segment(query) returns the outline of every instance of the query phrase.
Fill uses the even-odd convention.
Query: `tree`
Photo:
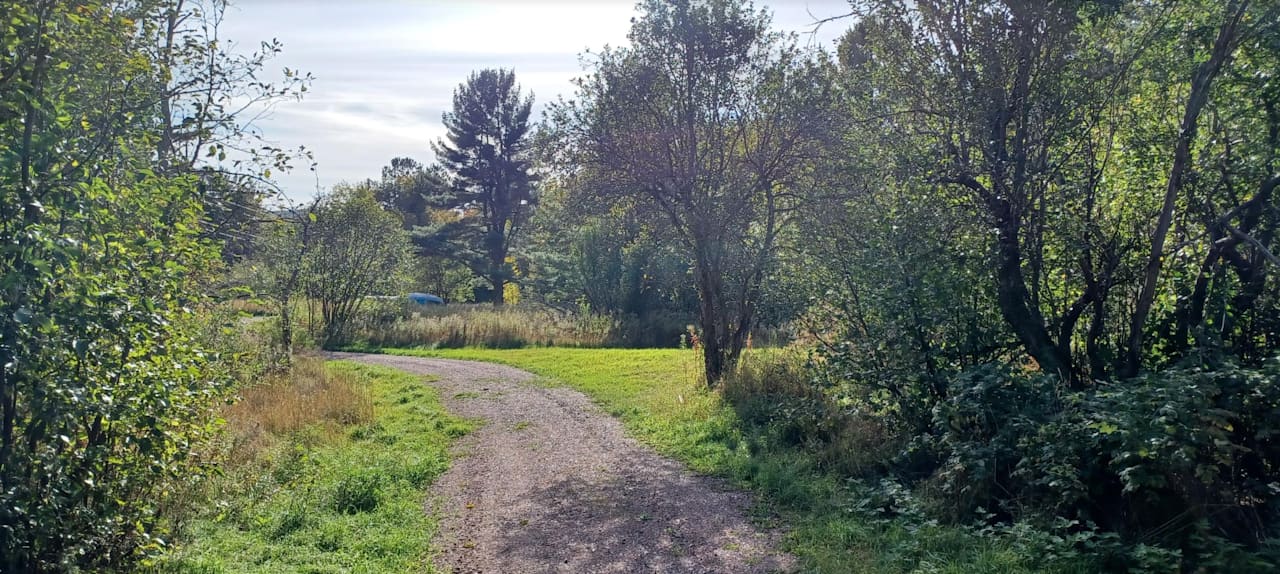
[[[1232,51],[1265,35],[1276,9],[1249,3],[1156,5],[1140,2],[1111,4],[868,0],[855,4],[863,17],[841,46],[859,126],[898,134],[887,164],[863,171],[871,177],[938,188],[931,196],[966,208],[954,214],[975,232],[990,230],[990,265],[998,308],[1011,334],[1037,366],[1078,388],[1117,373],[1133,377],[1141,365],[1163,365],[1185,355],[1193,325],[1176,326],[1177,316],[1205,318],[1201,309],[1217,255],[1206,259],[1200,289],[1177,286],[1189,272],[1161,273],[1168,263],[1204,246],[1205,222],[1219,218],[1212,204],[1240,205],[1242,197],[1214,197],[1244,177],[1256,181],[1268,179],[1236,159],[1216,167],[1193,165],[1193,151],[1222,144],[1225,156],[1238,157],[1246,143],[1198,138],[1196,127],[1200,113],[1218,113],[1248,131],[1275,121],[1248,98],[1216,97],[1216,78],[1232,78]],[[1261,254],[1255,245],[1218,226],[1217,237]],[[1170,233],[1179,235],[1179,251],[1169,254],[1164,246]],[[1196,167],[1221,174],[1218,182],[1196,177]],[[1258,41],[1250,57],[1267,58],[1266,41]],[[1155,180],[1164,182],[1161,194],[1148,193]],[[1178,212],[1198,214],[1173,225]],[[1188,87],[1182,92],[1164,90],[1170,84]],[[1251,157],[1265,157],[1263,144]],[[1266,142],[1259,133],[1247,141]]]
[[[264,68],[284,49],[278,39],[262,42],[258,50],[244,51],[221,35],[230,0],[170,0],[156,4],[155,17],[139,20],[139,34],[145,43],[141,46],[154,66],[153,80],[160,91],[154,105],[158,132],[155,144],[156,169],[167,175],[195,174],[204,211],[202,236],[223,243],[223,256],[228,262],[247,255],[257,224],[273,219],[262,207],[264,197],[280,193],[271,174],[291,169],[293,160],[308,157],[306,149],[286,150],[268,141],[254,123],[261,113],[282,100],[299,99],[308,91],[312,76],[285,67],[281,78],[272,80]]]
[[[380,181],[370,181],[366,184],[374,189],[374,198],[383,209],[399,215],[406,230],[411,230],[416,227],[430,227],[436,218],[435,213],[441,209],[431,203],[433,199],[437,199],[449,193],[449,187],[444,175],[438,166],[427,167],[408,157],[392,158],[390,165],[383,167]]]
[[[304,273],[306,265],[315,242],[312,233],[314,222],[313,216],[319,206],[319,197],[307,208],[302,210],[292,209],[283,217],[261,227],[261,233],[255,238],[254,257],[250,264],[254,291],[270,300],[276,306],[281,350],[285,360],[291,360],[294,346],[294,303],[306,279]]]
[[[638,209],[617,201],[606,204],[591,196],[588,190],[564,188],[551,178],[544,180],[537,210],[523,244],[521,263],[525,271],[522,292],[540,304],[570,312],[586,311],[616,318],[615,342],[627,346],[675,346],[697,316],[697,293],[694,288],[686,254],[666,220],[650,209]]]
[[[398,218],[378,206],[371,189],[365,186],[338,188],[320,201],[313,212],[315,219],[308,230],[308,240],[311,244],[306,253],[304,289],[308,296],[320,305],[322,317],[319,333],[321,344],[326,347],[344,342],[352,322],[368,296],[395,294],[410,262],[410,245],[407,233],[402,230]]]
[[[203,214],[193,177],[163,172],[155,163],[159,101],[166,97],[157,60],[146,49],[145,31],[182,6],[173,2],[0,1],[0,158],[0,292],[0,538],[0,570],[11,572],[111,571],[164,546],[157,524],[158,508],[176,494],[176,484],[200,473],[197,454],[214,428],[212,409],[223,387],[205,369],[208,359],[194,341],[194,314],[216,256],[215,246],[197,236]]]
[[[494,305],[503,305],[505,285],[515,277],[508,260],[511,250],[536,202],[529,153],[529,119],[533,96],[523,97],[512,71],[487,69],[472,74],[454,93],[453,110],[442,115],[448,135],[433,146],[439,162],[451,181],[451,191],[427,198],[437,207],[458,212],[462,217],[422,228],[414,234],[418,245],[427,254],[449,257],[463,263],[490,283]]]
[[[1227,569],[1238,543],[1249,560],[1271,561],[1256,545],[1274,526],[1276,515],[1257,511],[1276,500],[1261,487],[1274,477],[1278,453],[1259,440],[1275,417],[1275,358],[1280,342],[1280,284],[1274,271],[1280,213],[1274,208],[1280,136],[1280,91],[1272,73],[1280,58],[1280,5],[1273,1],[1103,2],[1028,2],[997,0],[866,0],[853,3],[859,19],[841,43],[841,80],[852,116],[840,161],[844,185],[807,212],[817,238],[801,247],[816,272],[811,320],[822,341],[814,377],[840,411],[868,414],[902,441],[886,475],[939,493],[947,517],[967,519],[1016,521],[1053,515],[1174,551],[1164,570]],[[1099,569],[1135,568],[1136,556]]]
[[[1130,377],[1137,375],[1142,365],[1143,338],[1147,320],[1153,304],[1165,256],[1164,247],[1172,222],[1176,203],[1191,169],[1193,144],[1198,131],[1200,115],[1208,102],[1215,80],[1229,63],[1241,40],[1241,22],[1248,9],[1249,0],[1237,1],[1232,0],[1225,8],[1207,60],[1201,63],[1191,76],[1189,89],[1173,152],[1172,163],[1156,225],[1151,235],[1150,249],[1145,268],[1141,287],[1131,321],[1123,373]]]
[[[670,221],[692,259],[699,300],[699,320],[708,384],[713,384],[737,361],[755,321],[762,285],[774,261],[778,238],[807,189],[813,185],[813,168],[832,125],[830,109],[831,83],[825,77],[826,60],[811,58],[790,39],[769,31],[770,15],[736,0],[648,0],[641,4],[642,15],[633,21],[628,48],[608,49],[598,55],[588,76],[579,80],[575,101],[556,104],[552,112],[566,176],[598,194],[641,198]]]

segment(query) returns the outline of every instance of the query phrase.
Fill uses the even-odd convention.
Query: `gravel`
[[[452,467],[433,485],[433,504],[442,517],[436,541],[436,564],[445,572],[464,573],[761,573],[794,571],[796,559],[776,550],[780,533],[755,526],[746,516],[753,499],[718,479],[697,475],[626,436],[619,422],[602,411],[579,391],[535,385],[532,374],[506,366],[455,360],[335,352],[332,357],[394,367],[409,372],[439,377],[429,384],[437,388],[447,409],[459,416],[482,419],[485,425],[457,442]]]

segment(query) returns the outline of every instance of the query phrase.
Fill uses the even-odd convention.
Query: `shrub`
[[[1280,363],[1273,361],[1258,370],[1228,365],[1173,368],[1124,381],[1100,383],[1085,391],[1066,393],[1053,378],[992,365],[972,369],[948,379],[944,398],[934,407],[929,431],[916,436],[897,457],[893,472],[916,486],[932,515],[954,521],[987,523],[1032,520],[1063,534],[1093,532],[1076,543],[1095,546],[1107,532],[1118,535],[1117,547],[1104,551],[1111,568],[1133,571],[1166,571],[1170,563],[1192,568],[1215,564],[1230,569],[1253,569],[1273,565],[1273,557],[1259,552],[1280,523],[1280,484],[1276,481],[1280,450],[1271,439],[1280,420]]]
[[[0,243],[11,246],[0,258],[5,294],[0,299],[0,468],[0,570],[16,572],[98,570],[125,564],[142,554],[159,551],[167,534],[157,529],[160,510],[209,468],[202,449],[216,429],[214,406],[225,390],[226,379],[210,367],[212,357],[198,344],[201,270],[210,266],[217,253],[195,236],[202,215],[190,182],[129,173],[127,187],[102,180],[59,183],[66,187],[48,195],[41,216],[19,226],[14,218],[0,218]],[[9,191],[8,167],[0,170],[0,205],[22,205]],[[116,39],[93,37],[75,43],[95,46]],[[124,24],[104,15],[100,26],[113,29]]]
[[[1230,364],[1173,368],[1123,381],[1099,382],[1082,391],[1068,391],[1058,379],[1022,368],[986,364],[955,373],[897,383],[879,380],[871,386],[833,376],[843,365],[837,360],[774,352],[754,354],[726,379],[721,392],[737,412],[753,454],[807,451],[809,460],[859,486],[851,511],[918,524],[941,521],[1011,540],[1048,564],[1068,564],[1086,559],[1110,571],[1266,571],[1279,563],[1271,540],[1280,524],[1280,448],[1274,440],[1280,426],[1280,360],[1253,369]],[[784,469],[751,468],[746,473],[777,497],[794,502],[808,498],[785,488]]]
[[[765,439],[787,446],[804,446],[813,452],[822,466],[850,476],[866,476],[885,469],[901,442],[876,418],[849,406],[815,382],[810,369],[811,363],[792,349],[752,353],[724,381],[723,394],[747,426],[767,435]]]
[[[1280,475],[1280,446],[1271,438],[1280,432],[1280,363],[1272,360],[1259,370],[1227,364],[1211,368],[1196,367],[1171,369],[1122,382],[1103,385],[1080,399],[1080,404],[1029,440],[1021,474],[1049,493],[1049,503],[1060,509],[1075,509],[1081,516],[1124,532],[1131,532],[1178,545],[1193,544],[1192,539],[1223,538],[1256,547],[1280,525]],[[1059,469],[1074,464],[1082,481],[1046,481],[1037,477],[1062,475]],[[1060,442],[1071,448],[1051,448]],[[1067,456],[1051,456],[1066,451]]]

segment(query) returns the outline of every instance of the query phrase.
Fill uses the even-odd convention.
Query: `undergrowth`
[[[394,573],[431,570],[429,541],[436,527],[436,518],[424,511],[425,489],[448,467],[447,447],[451,440],[470,431],[471,425],[444,412],[433,389],[422,384],[422,377],[386,368],[307,358],[297,361],[291,373],[243,390],[240,400],[227,410],[224,474],[193,498],[201,500],[186,517],[175,517],[180,535],[176,550],[143,571],[162,573],[213,573],[339,572]]]
[[[767,401],[773,385],[786,384],[786,373],[767,371],[794,359],[777,350],[757,350],[747,356],[737,382],[730,381],[725,391],[709,391],[699,379],[700,366],[693,351],[674,349],[651,350],[546,348],[534,349],[385,350],[397,354],[489,361],[519,367],[586,393],[608,412],[620,419],[635,437],[700,472],[727,477],[761,494],[756,518],[770,524],[781,518],[789,528],[788,550],[800,557],[807,573],[943,572],[950,573],[1092,572],[1096,570],[1084,555],[1069,551],[1072,541],[1059,540],[1022,524],[997,531],[943,524],[928,518],[911,492],[889,485],[871,485],[850,479],[831,454],[790,440],[787,412],[773,412],[767,417],[758,416],[766,407],[740,399],[749,395]],[[736,391],[734,385],[757,385]],[[875,448],[874,440],[859,447]]]

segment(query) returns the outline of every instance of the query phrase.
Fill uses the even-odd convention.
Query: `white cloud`
[[[270,65],[310,72],[317,78],[303,102],[283,102],[257,124],[269,140],[285,147],[304,145],[313,152],[319,170],[313,174],[303,167],[276,177],[292,198],[308,197],[320,186],[378,176],[382,166],[398,155],[431,162],[430,143],[444,135],[439,115],[451,105],[452,91],[474,70],[490,67],[513,68],[524,89],[535,92],[539,106],[573,91],[569,81],[580,73],[578,55],[585,49],[624,44],[633,11],[632,2],[604,1],[505,2],[501,1],[459,2],[394,0],[363,1],[242,0],[229,12],[224,35],[238,42],[242,49],[253,49],[261,39],[280,38],[286,51]],[[847,0],[778,0],[764,3],[775,12],[775,27],[788,31],[807,32],[813,16],[824,17],[847,12]],[[824,26],[814,39],[827,46],[844,26],[839,24]]]

